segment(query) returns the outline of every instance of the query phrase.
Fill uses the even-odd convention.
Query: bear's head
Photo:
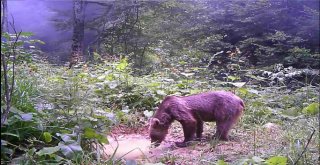
[[[163,122],[162,122],[157,118],[151,118],[150,120],[149,135],[151,139],[151,143],[153,143],[156,147],[160,145],[160,144],[165,138],[168,132],[168,126]]]

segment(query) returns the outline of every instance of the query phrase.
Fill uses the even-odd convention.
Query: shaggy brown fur
[[[194,135],[196,134],[197,139],[201,139],[202,134],[203,130],[203,122],[209,121],[207,122],[215,121],[217,125],[217,128],[215,136],[223,140],[228,140],[228,135],[229,131],[232,127],[238,120],[242,113],[244,109],[244,104],[242,100],[237,96],[230,92],[222,91],[217,91],[213,92],[209,92],[192,95],[183,97],[175,96],[168,96],[163,100],[158,109],[153,117],[150,121],[150,126],[149,131],[151,140],[157,147],[164,140],[170,126],[173,121],[175,120],[179,121],[182,125],[184,134],[184,141],[179,143],[177,141],[176,145],[180,147],[186,146],[186,142],[194,140]]]

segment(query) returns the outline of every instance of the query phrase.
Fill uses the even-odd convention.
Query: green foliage
[[[287,162],[287,158],[282,156],[274,156],[270,157],[266,160],[256,156],[254,156],[250,159],[245,159],[241,160],[236,164],[247,165],[251,164],[264,165],[285,165],[289,162]]]
[[[108,143],[108,141],[106,137],[100,134],[96,133],[96,131],[94,129],[90,128],[85,128],[84,131],[84,137],[90,139],[97,139],[99,143]]]
[[[225,161],[221,160],[218,160],[216,164],[217,165],[228,165]]]
[[[44,132],[43,135],[44,140],[46,143],[50,143],[52,140],[52,135],[48,132]]]
[[[95,50],[87,56],[95,62],[102,62],[104,58],[108,59],[126,57],[134,69],[135,74],[147,74],[158,71],[167,66],[184,67],[202,67],[208,65],[211,58],[217,63],[215,67],[226,69],[228,65],[237,65],[230,68],[237,70],[258,65],[268,66],[277,63],[281,63],[301,68],[308,66],[316,69],[320,59],[318,46],[319,40],[319,20],[318,1],[303,1],[299,0],[283,1],[264,0],[258,1],[246,0],[242,1],[238,0],[223,1],[219,0],[189,1],[136,1],[128,2],[121,0],[120,1],[88,2],[88,6],[97,6],[103,10],[96,12],[94,17],[86,18],[86,28],[96,31],[95,43],[89,46]],[[55,22],[60,30],[72,29],[69,19],[71,11],[58,12]],[[215,55],[222,51],[221,57]],[[110,18],[105,20],[107,14]],[[59,18],[61,16],[66,18]]]
[[[36,43],[44,44],[44,42],[37,40],[30,39],[31,36],[33,36],[33,33],[29,32],[22,32],[15,34],[11,34],[6,32],[1,34],[2,38],[1,45],[1,53],[8,58],[8,64],[13,63],[13,62],[17,64],[25,62],[31,62],[32,58],[32,50],[30,49],[25,49],[24,46],[26,44],[38,44]],[[11,58],[7,57],[11,55]]]
[[[287,163],[287,158],[282,156],[276,156],[272,157],[267,160],[266,161],[267,164],[270,165],[286,165]]]
[[[27,92],[28,96],[23,102],[27,100],[31,103],[33,111],[22,111],[16,108],[11,110],[8,127],[1,132],[2,140],[2,156],[6,161],[17,162],[44,162],[65,163],[70,162],[75,163],[83,161],[96,162],[96,145],[101,145],[108,142],[106,136],[113,125],[121,123],[131,127],[142,127],[147,119],[151,117],[155,108],[165,96],[172,94],[184,95],[209,90],[218,90],[224,82],[212,81],[205,82],[206,78],[198,77],[201,70],[194,69],[184,72],[176,70],[174,75],[168,67],[168,71],[144,76],[133,76],[130,63],[125,59],[114,62],[105,62],[92,66],[85,65],[81,68],[67,70],[62,67],[54,67],[39,63],[34,65],[42,69],[35,72],[21,72],[21,76],[25,76],[24,81],[33,83],[21,86]],[[284,89],[272,88],[263,89],[242,84],[235,91],[245,102],[245,110],[241,125],[247,129],[261,126],[268,122],[283,124],[290,120],[296,121],[298,119],[289,117],[286,113],[293,107],[297,107],[297,111],[294,117],[304,115],[311,119],[316,110],[317,90],[311,87],[303,88],[293,92]],[[265,159],[258,157],[243,160],[243,164],[273,164],[289,161],[284,157],[272,157]],[[298,135],[295,131],[295,135],[288,133],[288,141],[294,145],[299,141],[301,145],[305,144],[304,137],[305,133]],[[285,148],[294,159],[301,151],[295,148]],[[167,155],[160,162],[177,162],[177,157]],[[217,145],[216,141],[212,141],[212,146]],[[34,101],[41,105],[34,106]],[[226,163],[222,160],[217,163]],[[311,156],[308,151],[306,156]],[[26,76],[31,73],[34,76]]]
[[[164,152],[164,157],[162,157],[160,161],[161,163],[170,164],[175,164],[176,160],[177,160],[177,156],[170,153],[171,152],[166,152],[165,154]]]
[[[57,83],[54,89],[59,92],[65,90],[61,95],[53,96],[58,98],[59,108],[52,110],[53,106],[48,111],[41,102],[51,97],[43,97],[42,80],[47,81],[39,72],[34,72],[37,64],[31,64],[32,52],[23,47],[25,43],[31,43],[40,42],[37,40],[26,40],[32,33],[20,33],[13,36],[3,32],[3,36],[8,40],[2,40],[2,48],[1,52],[2,56],[2,63],[6,62],[7,66],[4,65],[0,67],[6,67],[11,64],[13,66],[7,70],[3,70],[1,75],[5,72],[9,81],[13,86],[8,87],[14,90],[10,95],[10,107],[8,117],[1,130],[1,153],[2,163],[9,162],[16,164],[24,163],[25,164],[36,164],[40,162],[65,163],[71,161],[77,161],[84,158],[84,152],[82,148],[89,147],[93,140],[97,139],[99,143],[107,142],[106,138],[99,133],[97,133],[90,137],[81,138],[79,127],[80,123],[85,125],[91,124],[90,121],[95,125],[109,119],[99,117],[91,119],[89,114],[88,116],[76,114],[77,109],[73,106],[81,101],[77,96],[81,87],[80,79],[85,76],[73,77],[67,80],[60,76],[53,78],[51,82]],[[3,115],[7,101],[4,94],[6,90],[4,85],[1,85],[1,112]],[[2,75],[1,78],[1,84],[5,83],[5,79]],[[64,89],[59,89],[59,83],[63,84]],[[18,38],[15,42],[11,40],[12,36]],[[67,97],[60,97],[67,93]],[[49,105],[54,105],[50,101]],[[20,36],[23,40],[19,40]]]
[[[315,115],[319,114],[319,103],[312,103],[307,106],[308,107],[303,108],[302,112],[307,115]]]

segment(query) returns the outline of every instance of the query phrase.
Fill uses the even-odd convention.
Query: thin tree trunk
[[[73,3],[73,18],[74,22],[73,27],[72,49],[69,68],[81,61],[84,60],[83,53],[84,44],[83,46],[84,33],[84,28],[85,8],[85,4],[83,0],[74,0]]]
[[[1,53],[1,61],[3,74],[4,84],[4,88],[5,98],[6,108],[1,114],[1,127],[5,124],[8,118],[11,107],[11,102],[14,88],[15,78],[15,73],[16,53],[16,49],[18,40],[21,34],[21,32],[17,33],[17,32],[14,27],[14,24],[12,24],[13,29],[15,34],[15,39],[11,46],[11,48],[9,48],[13,51],[8,53],[10,54]],[[13,57],[11,67],[11,72],[10,70],[8,67],[8,63],[10,55],[11,56]],[[11,81],[11,85],[10,85],[8,73],[10,72],[12,73]]]
[[[8,77],[8,69],[6,56],[2,53],[1,54],[1,61],[3,74],[4,84],[4,88],[6,108],[1,114],[1,128],[3,125],[7,120],[10,110],[11,106],[11,102],[10,91]]]
[[[1,0],[1,33],[3,32],[7,32],[8,30],[8,11],[7,4],[7,0]]]
[[[3,125],[7,120],[11,106],[11,91],[13,87],[10,88],[8,77],[8,68],[6,55],[2,52],[1,53],[1,63],[2,67],[1,68],[1,73],[2,71],[3,75],[1,75],[1,79],[3,78],[3,81],[1,80],[1,83],[5,83],[0,85],[4,85],[4,95],[5,99],[4,100],[6,104],[6,108],[5,109],[1,114],[1,128]],[[7,0],[1,0],[1,34],[8,31],[8,16]],[[2,39],[2,34],[1,36],[1,41]]]

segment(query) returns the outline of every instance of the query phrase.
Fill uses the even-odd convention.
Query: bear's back
[[[207,92],[188,96],[186,97],[182,97],[182,99],[186,101],[188,107],[192,109],[193,112],[202,118],[202,120],[206,121],[210,121],[223,120],[228,117],[237,115],[243,111],[243,105],[244,107],[242,100],[237,96],[230,92],[222,91],[210,91],[212,92]]]

